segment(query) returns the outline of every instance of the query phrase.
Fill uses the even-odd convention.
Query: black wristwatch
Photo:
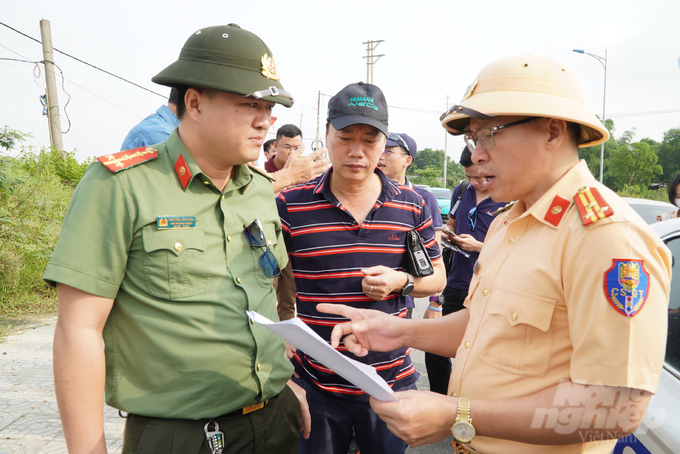
[[[443,294],[438,294],[440,295],[434,295],[429,297],[429,302],[431,303],[435,303],[441,305],[445,304],[444,303],[444,298]]]
[[[407,283],[402,287],[401,291],[401,295],[404,296],[408,296],[414,289],[414,284],[412,276],[408,273],[405,273],[407,277]]]

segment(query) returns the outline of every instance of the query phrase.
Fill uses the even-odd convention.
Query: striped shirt
[[[375,309],[399,317],[406,317],[405,298],[398,292],[391,293],[383,301],[375,301],[365,295],[361,285],[364,276],[360,269],[381,265],[400,271],[406,267],[406,233],[414,228],[418,230],[433,261],[441,257],[430,214],[422,198],[411,189],[388,179],[380,169],[375,170],[382,183],[382,192],[361,226],[329,190],[332,169],[313,180],[282,192],[277,199],[286,245],[292,264],[295,282],[298,317],[328,342],[332,329],[337,323],[348,321],[345,317],[317,312],[316,303],[338,303],[354,307]],[[350,353],[341,345],[338,350],[349,357],[374,367],[391,387],[398,389],[413,383],[419,378],[410,359],[408,347],[389,352],[370,352],[367,356],[359,358]],[[321,390],[359,400],[368,400],[368,396],[361,390],[327,368],[321,362],[306,355],[302,349],[298,349],[293,359],[293,363],[299,375]]]

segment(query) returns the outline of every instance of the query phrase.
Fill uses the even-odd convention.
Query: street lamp
[[[604,81],[603,104],[602,122],[606,129],[605,118],[606,87],[607,61],[607,50],[605,50],[605,56],[603,57],[590,53],[586,52],[581,49],[573,49],[573,52],[588,55],[596,59],[603,65],[604,69]],[[604,142],[602,142],[601,147],[600,177],[599,181],[602,183],[603,181],[603,173],[604,151]]]

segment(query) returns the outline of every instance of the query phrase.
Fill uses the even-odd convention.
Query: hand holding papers
[[[253,311],[247,311],[247,315],[254,321],[281,337],[310,356],[321,362],[336,373],[360,388],[378,400],[391,402],[399,400],[393,394],[392,390],[373,368],[343,355],[332,347],[305,324],[296,318],[276,323]]]

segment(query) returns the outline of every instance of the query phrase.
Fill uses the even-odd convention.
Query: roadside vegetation
[[[0,129],[0,340],[8,329],[23,318],[37,316],[56,311],[56,292],[44,283],[41,277],[58,238],[62,221],[74,190],[89,163],[78,163],[72,152],[63,157],[59,151],[48,148],[37,150],[21,145],[29,135],[5,127]]]

